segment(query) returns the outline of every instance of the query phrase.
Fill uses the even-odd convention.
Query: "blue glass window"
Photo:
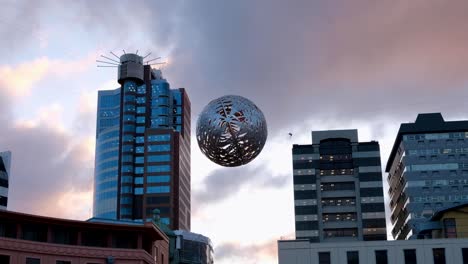
[[[124,102],[131,102],[135,101],[135,96],[133,95],[125,95],[124,98]]]
[[[143,184],[143,177],[135,177],[135,179],[134,183],[137,184]]]
[[[144,143],[144,136],[139,136],[137,137],[136,138],[136,143]]]
[[[122,186],[121,188],[121,192],[127,194],[127,193],[131,193],[132,189],[132,187],[128,186]]]
[[[170,155],[150,155],[149,157],[148,155],[148,160],[146,161],[151,162],[165,162],[170,161]]]
[[[133,149],[133,145],[123,145],[122,147],[122,151],[125,152],[133,152],[134,148]],[[133,140],[133,136],[131,136],[132,138]]]
[[[140,114],[145,113],[146,107],[142,106],[141,107],[137,107],[137,113]]]
[[[136,90],[136,86],[135,82],[131,81],[126,81],[124,85],[124,91],[135,92]]]
[[[140,85],[142,86],[138,86],[137,89],[137,94],[145,94],[146,92],[146,85]]]
[[[182,122],[182,117],[180,116],[175,116],[173,121],[175,122],[173,123],[181,124]]]
[[[144,133],[145,131],[145,127],[143,126],[139,126],[137,127],[136,128],[136,133]]]
[[[107,181],[109,182],[104,182],[97,185],[96,191],[98,192],[102,192],[102,191],[107,189],[116,188],[117,186],[117,182],[115,181]]]
[[[122,176],[122,183],[132,183],[132,181],[133,177],[131,176]]]
[[[166,175],[163,175],[159,176],[148,176],[147,178],[147,182],[150,183],[156,183],[169,182],[170,180],[170,176]]]
[[[148,166],[147,168],[147,172],[151,173],[154,172],[169,172],[170,170],[170,166],[168,165],[157,165],[153,166]]]
[[[133,125],[126,124],[125,126],[124,124],[123,131],[126,132],[131,132],[135,131],[135,126]]]
[[[152,108],[151,113],[152,116],[165,115],[169,115],[169,108],[167,107],[159,107],[155,108]]]
[[[167,126],[169,125],[169,121],[168,117],[159,117],[155,119],[151,119],[151,126],[154,127],[163,126]]]
[[[124,119],[122,120],[126,121],[130,121],[134,122],[135,120],[135,116],[133,115],[124,115]]]
[[[130,197],[122,197],[121,200],[121,204],[132,204],[132,198]]]
[[[130,155],[123,155],[122,158],[122,162],[132,162],[132,156]]]
[[[133,166],[131,165],[125,165],[123,166],[122,167],[122,172],[132,172],[133,170]]]
[[[175,130],[179,132],[183,131],[182,130],[182,126],[178,125],[176,127],[175,125]]]
[[[137,174],[143,174],[144,172],[144,168],[142,167],[135,167],[135,169],[134,173]]]
[[[138,116],[136,120],[136,123],[140,124],[145,123],[145,117],[143,116]]]
[[[123,207],[121,209],[121,215],[132,215],[132,210],[131,208]]]
[[[166,217],[161,217],[163,218],[160,218],[161,223],[165,223],[163,224],[169,225],[170,223],[170,219]]]
[[[123,138],[123,142],[133,142],[134,138],[134,136],[130,135],[124,135]]]
[[[134,190],[134,194],[138,195],[142,195],[143,193],[143,188],[141,187],[136,188]]]
[[[168,193],[170,188],[168,187],[170,186],[149,186],[151,187],[147,187],[147,193]]]
[[[136,153],[144,153],[144,147],[143,146],[140,146],[136,147]]]
[[[149,135],[147,138],[149,143],[150,142],[156,142],[160,141],[158,142],[169,141],[170,139],[170,134],[162,134],[160,135]]]
[[[170,145],[166,144],[162,144],[164,145],[148,145],[147,150],[149,152],[161,152],[170,151]]]
[[[135,163],[138,164],[143,164],[144,162],[144,157],[135,157]]]
[[[136,101],[138,104],[142,104],[146,102],[146,98],[144,97],[138,97],[137,96]]]
[[[134,112],[135,110],[135,105],[131,104],[126,104],[124,108],[124,112],[130,111],[128,112]]]
[[[182,94],[179,92],[173,91],[175,92],[172,92],[173,99],[175,102],[175,104],[177,104],[181,105],[182,103]]]

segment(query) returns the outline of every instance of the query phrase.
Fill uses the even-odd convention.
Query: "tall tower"
[[[440,113],[431,113],[427,114],[419,114],[415,122],[401,124],[386,167],[388,176],[392,229],[392,234],[395,239],[406,239],[413,238],[421,229],[426,222],[439,210],[468,202],[468,121],[445,121]]]
[[[184,88],[170,89],[169,83],[164,79],[160,70],[154,69],[144,63],[144,57],[134,54],[126,53],[119,58],[118,69],[118,82],[121,86],[114,90],[98,92],[95,174],[94,217],[98,218],[121,219],[139,221],[146,221],[151,219],[153,209],[158,208],[161,212],[161,220],[174,229],[190,230],[190,135],[191,131],[190,116],[190,101]]]
[[[312,131],[312,145],[293,145],[293,171],[296,239],[306,238],[313,242],[350,241],[356,240],[386,240],[386,227],[379,142],[358,142],[358,135],[357,130],[333,130],[329,131]]]
[[[8,199],[8,195],[9,179],[10,171],[11,153],[10,151],[6,151],[4,152],[0,152],[0,208],[1,210],[5,210],[7,209]]]

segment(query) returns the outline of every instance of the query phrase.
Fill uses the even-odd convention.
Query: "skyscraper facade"
[[[418,225],[428,220],[438,210],[468,201],[468,121],[445,121],[440,113],[433,113],[429,114],[419,114],[415,122],[401,124],[386,167],[388,176],[392,229],[392,234],[395,239],[407,239],[413,236]]]
[[[158,208],[161,212],[161,220],[173,229],[190,230],[190,135],[191,131],[190,116],[190,101],[184,88],[170,89],[170,85],[163,77],[160,70],[152,69],[150,65],[144,65],[142,56],[127,53],[121,56],[118,74],[118,81],[121,86],[115,90],[99,91],[98,96],[95,173],[94,210],[93,214],[95,218],[123,219],[127,220],[146,221],[151,219],[153,209]]]
[[[386,227],[380,155],[380,150],[378,142],[358,142],[358,130],[332,130],[330,131],[312,131],[312,145],[293,145],[293,171],[295,214],[295,230],[297,239],[308,239],[312,242],[322,242],[362,240],[386,240]]]
[[[0,152],[0,208],[1,210],[5,210],[7,209],[8,199],[8,189],[9,185],[10,169],[11,157],[11,153],[10,151],[6,151],[4,152]]]

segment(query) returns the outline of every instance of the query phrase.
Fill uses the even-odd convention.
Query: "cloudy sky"
[[[278,0],[236,1],[61,1],[57,0],[37,1],[0,0],[0,149],[13,151],[9,209],[29,213],[84,220],[91,217],[97,90],[117,88],[115,69],[97,68],[95,60],[110,51],[121,54],[123,48],[127,51],[153,52],[169,62],[162,72],[174,88],[185,87],[192,101],[192,117],[195,121],[200,111],[210,100],[226,94],[242,95],[252,100],[264,111],[269,127],[269,137],[263,152],[256,160],[241,168],[221,168],[203,157],[193,136],[192,143],[192,230],[210,237],[214,243],[217,263],[277,263],[276,242],[280,237],[292,237],[294,228],[291,148],[293,144],[311,143],[310,130],[358,128],[361,141],[379,140],[382,151],[382,165],[386,161],[400,122],[413,122],[419,112],[442,112],[446,120],[467,119],[468,79],[468,2],[463,0],[363,1],[282,1]]]

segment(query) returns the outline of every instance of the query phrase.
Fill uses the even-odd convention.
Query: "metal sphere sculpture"
[[[265,144],[267,137],[267,126],[265,118],[261,110],[252,102],[244,97],[233,95],[230,95],[221,97],[210,102],[203,110],[198,119],[196,131],[198,144],[202,152],[212,161],[220,165],[228,167],[233,167],[243,165],[248,163],[258,156]]]

